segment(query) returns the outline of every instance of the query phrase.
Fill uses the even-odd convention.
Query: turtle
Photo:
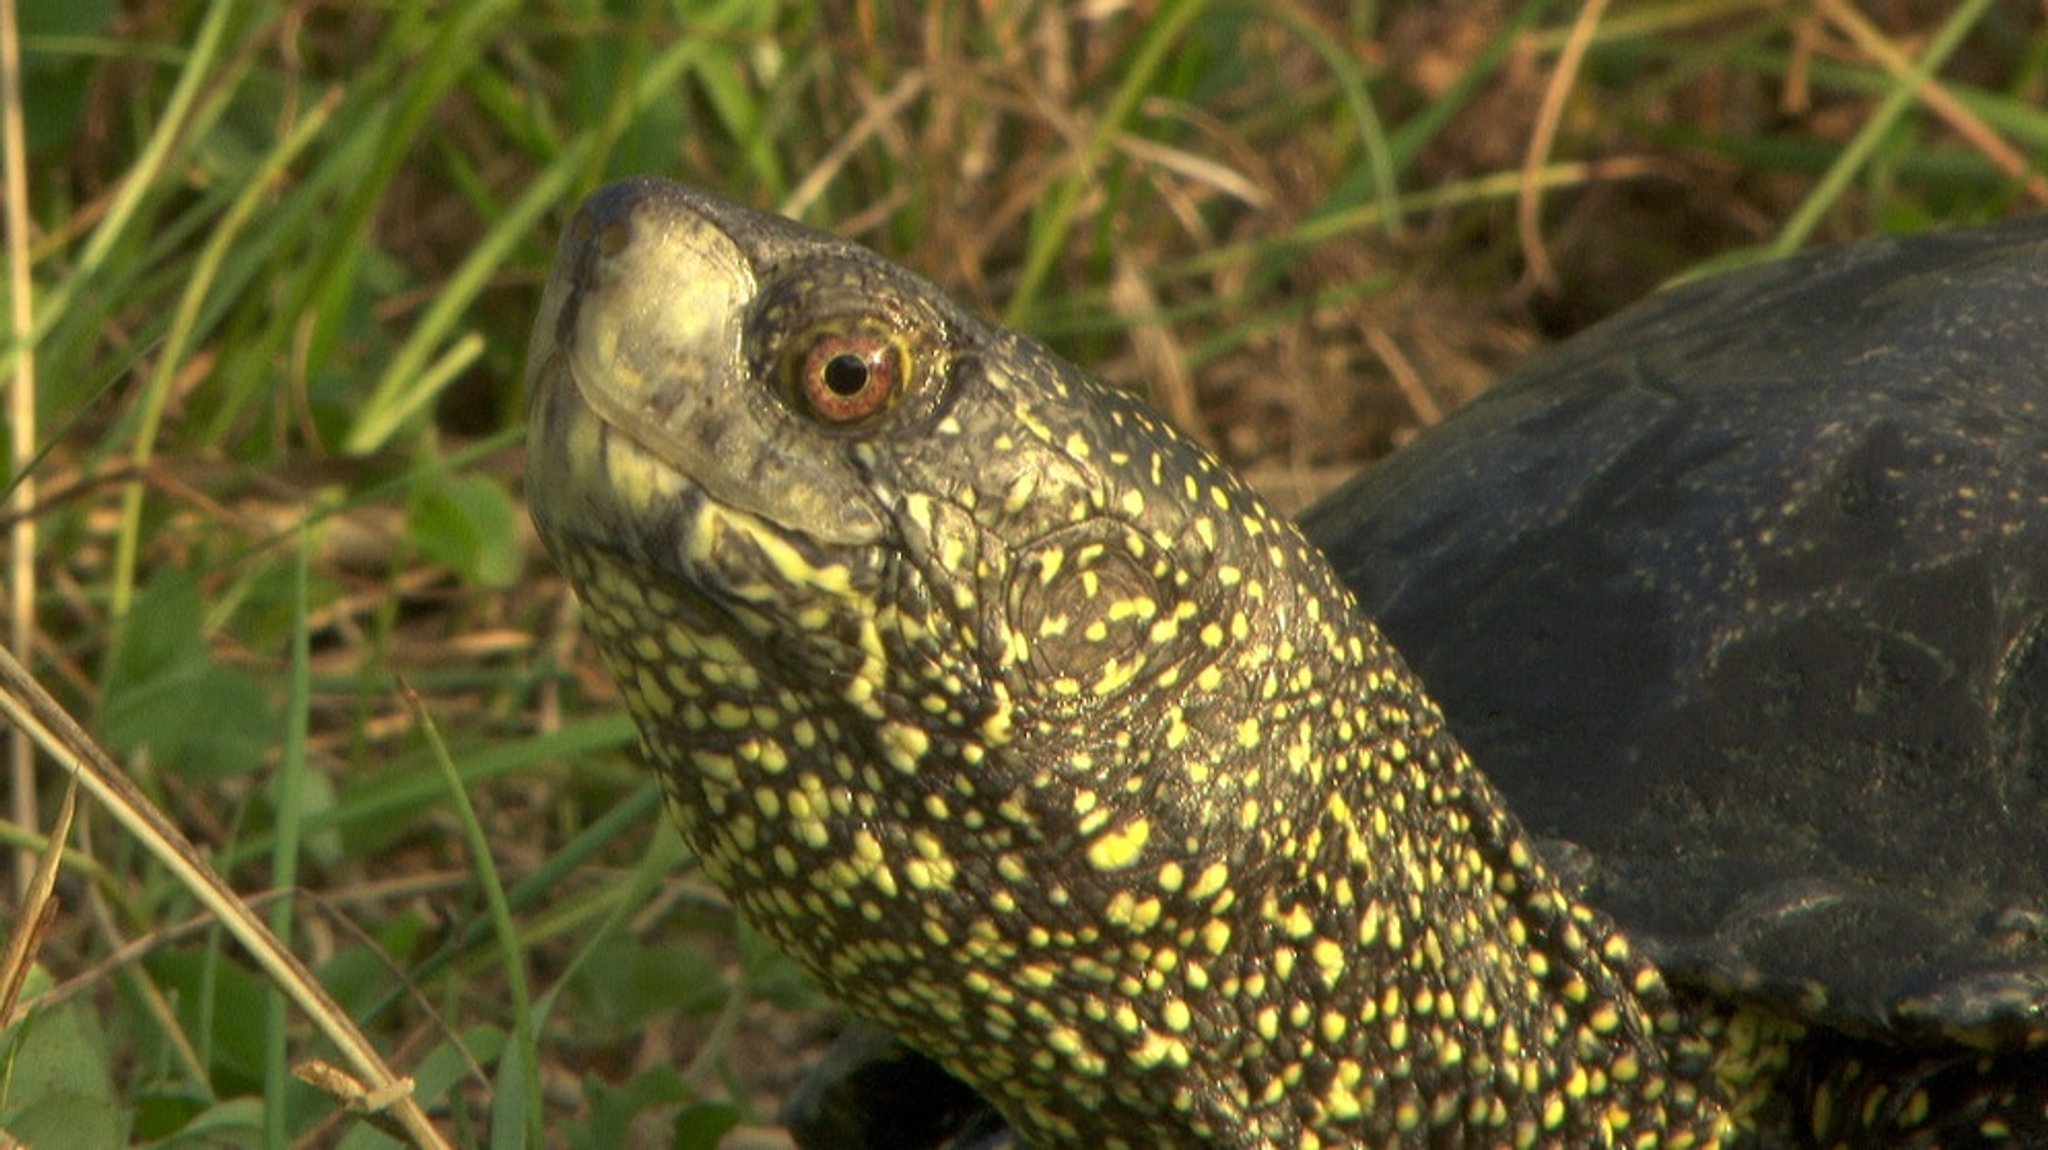
[[[529,346],[528,501],[701,865],[747,919],[847,1006],[972,1087],[1031,1146],[1947,1147],[2048,1144],[2048,743],[2039,736],[2048,537],[2048,219],[1801,258],[1667,292],[1567,345],[1293,523],[1139,401],[854,244],[677,184],[642,178],[594,192],[566,227]],[[1443,679],[1450,720],[1423,683]]]

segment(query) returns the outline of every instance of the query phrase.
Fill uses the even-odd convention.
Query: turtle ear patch
[[[1179,658],[1193,632],[1183,626],[1195,613],[1195,602],[1184,593],[1186,578],[1167,553],[1130,526],[1110,520],[1092,520],[1052,532],[1017,554],[1008,592],[1010,618],[1026,679],[1045,704],[1078,710],[1119,697],[1133,685],[1150,681],[1158,668]]]

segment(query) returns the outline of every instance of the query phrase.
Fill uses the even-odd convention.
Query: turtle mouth
[[[528,455],[528,498],[543,539],[591,608],[589,620],[622,682],[662,680],[677,690],[669,663],[697,668],[688,677],[743,685],[760,678],[809,691],[837,691],[850,675],[874,676],[857,627],[850,626],[881,561],[874,547],[837,547],[730,501],[728,489],[706,482],[697,469],[677,464],[671,442],[647,433],[646,420],[623,421],[615,405],[601,406],[596,396],[618,396],[615,388],[585,386],[571,349],[552,346],[535,361]],[[709,663],[751,671],[705,669]]]
[[[639,420],[625,421],[617,411],[615,388],[585,386],[573,352],[564,348],[539,361],[530,416],[528,491],[534,519],[551,551],[566,564],[577,553],[601,552],[637,572],[631,581],[694,607],[688,614],[726,630],[763,636],[788,632],[832,602],[854,596],[878,563],[875,546],[837,546],[733,499],[730,484],[707,480],[703,470],[676,462],[681,449]]]

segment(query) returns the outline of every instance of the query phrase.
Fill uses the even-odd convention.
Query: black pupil
[[[851,397],[858,394],[867,385],[870,372],[869,364],[857,354],[848,352],[835,355],[823,366],[823,381],[826,387],[835,394],[842,397]]]

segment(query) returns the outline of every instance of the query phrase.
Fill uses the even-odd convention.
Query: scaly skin
[[[1718,1146],[1729,1125],[1715,1092],[1698,1085],[1716,1050],[1602,915],[1566,897],[1397,656],[1300,534],[1212,458],[1129,399],[854,246],[669,185],[636,181],[593,196],[567,235],[534,337],[529,495],[542,533],[586,603],[597,641],[637,718],[688,842],[745,915],[855,1011],[898,1032],[988,1096],[1029,1141],[1051,1146]]]

